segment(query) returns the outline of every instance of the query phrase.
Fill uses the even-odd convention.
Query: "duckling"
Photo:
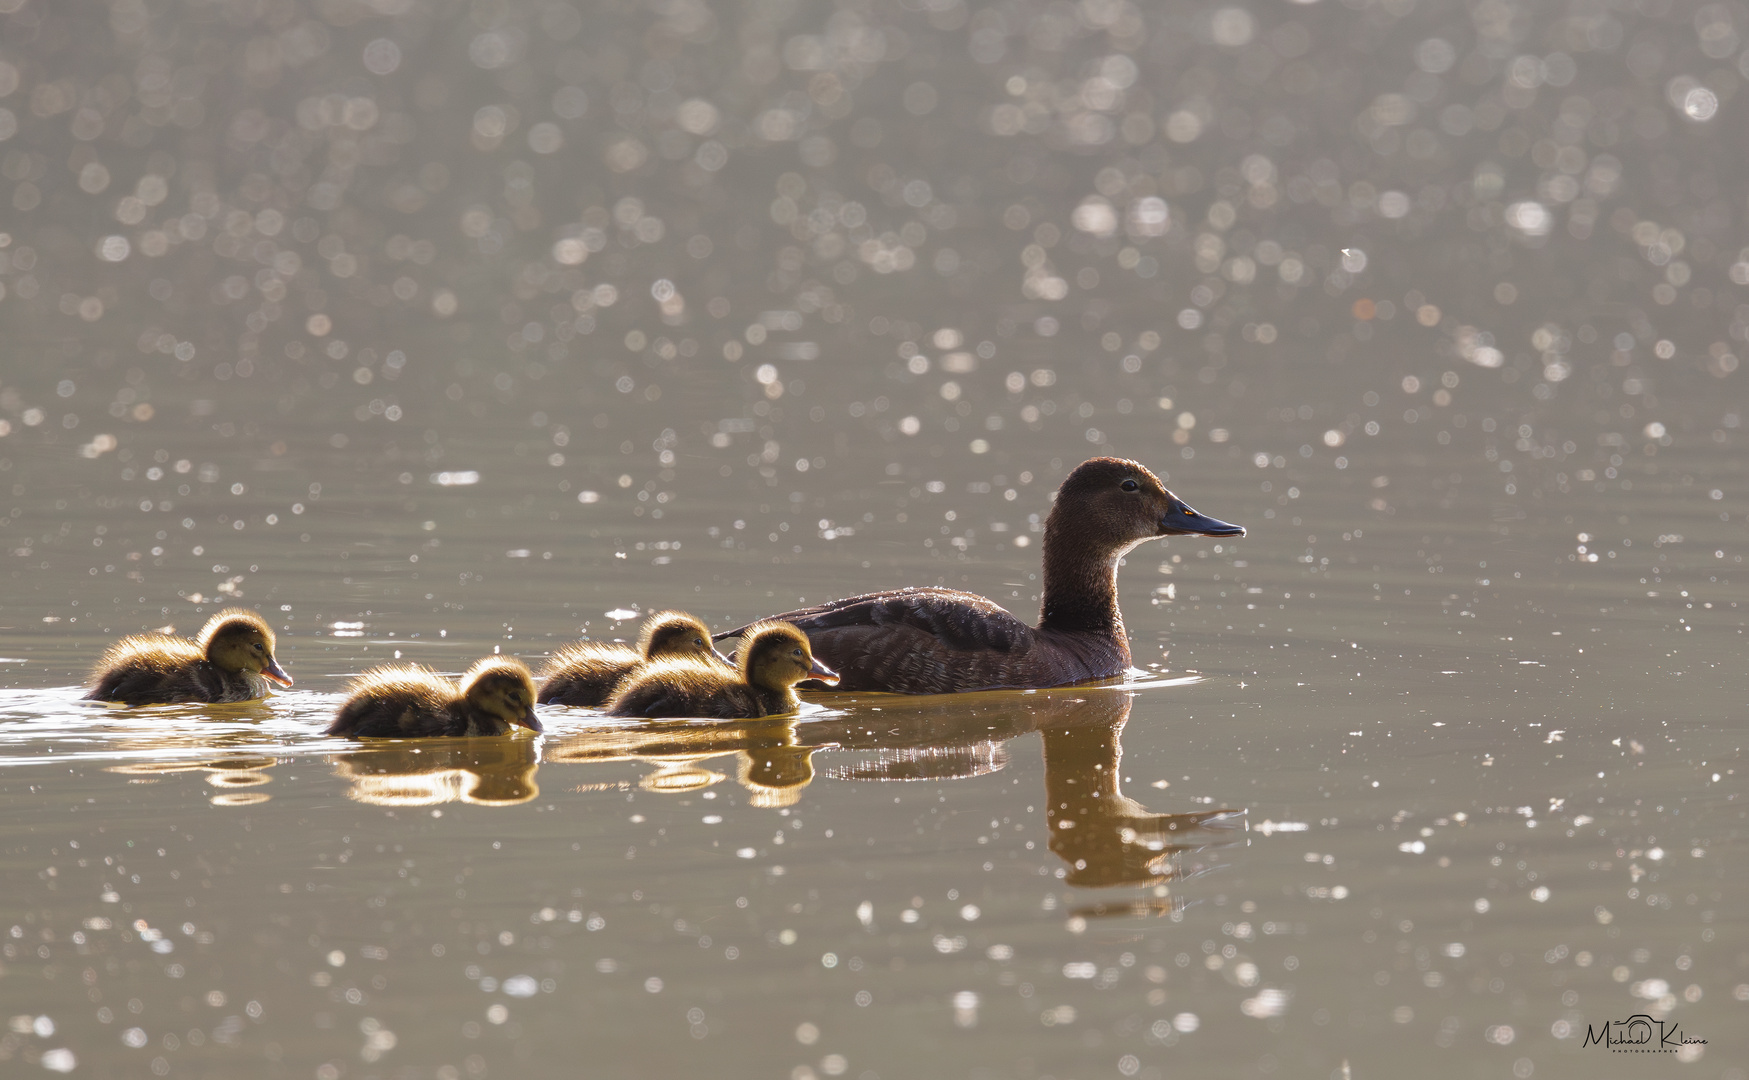
[[[93,685],[84,698],[136,705],[191,702],[220,703],[248,701],[266,697],[269,681],[288,688],[294,681],[274,660],[275,636],[267,622],[254,611],[232,607],[212,615],[195,641],[158,632],[129,636],[109,647],[93,671]]]
[[[813,657],[805,634],[787,623],[763,622],[748,627],[738,650],[742,664],[737,675],[695,660],[663,660],[650,663],[626,677],[607,704],[608,715],[638,717],[693,717],[723,719],[752,718],[795,711],[800,702],[793,689],[797,682],[813,678],[829,685],[838,682],[837,674]]]
[[[578,642],[558,650],[542,670],[537,702],[570,706],[598,706],[608,700],[619,681],[640,665],[653,660],[669,658],[693,659],[714,667],[713,661],[719,661],[726,672],[734,669],[712,646],[709,629],[695,616],[674,610],[655,613],[644,623],[635,646],[595,642]]]
[[[475,663],[457,684],[427,668],[416,665],[386,666],[368,670],[349,684],[347,696],[325,733],[338,736],[405,738],[433,736],[483,736],[507,734],[514,724],[541,733],[542,726],[534,712],[535,687],[529,669],[518,659],[492,655]]]

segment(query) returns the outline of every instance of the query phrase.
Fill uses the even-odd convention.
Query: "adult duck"
[[[645,622],[635,645],[586,641],[574,643],[556,651],[541,672],[537,702],[570,706],[599,706],[609,699],[616,685],[630,672],[649,661],[667,658],[686,658],[704,662],[720,662],[725,673],[735,669],[712,648],[709,629],[696,617],[681,611],[657,612]]]
[[[411,664],[380,667],[367,671],[352,681],[326,733],[333,736],[407,738],[438,736],[493,736],[506,734],[516,725],[538,733],[543,729],[534,711],[535,689],[530,672],[521,661],[506,656],[489,656],[475,663],[457,684],[430,669]]]
[[[1131,665],[1131,655],[1117,596],[1116,575],[1120,558],[1141,543],[1154,538],[1183,535],[1240,537],[1246,529],[1197,513],[1138,462],[1104,456],[1083,462],[1063,480],[1044,527],[1042,604],[1039,625],[1030,626],[983,596],[939,587],[916,587],[865,594],[768,617],[794,625],[807,635],[814,655],[839,672],[838,690],[933,694],[1012,688],[1043,688],[1119,676]],[[744,632],[739,629],[717,635],[718,640]]]
[[[801,704],[792,687],[808,678],[829,684],[837,681],[837,674],[812,656],[808,637],[789,624],[769,622],[749,625],[738,649],[741,669],[733,672],[716,663],[693,660],[658,661],[638,668],[621,683],[607,705],[607,714],[620,717],[746,719],[792,712]]]
[[[198,702],[223,703],[248,701],[266,697],[269,681],[289,688],[294,681],[275,660],[275,635],[264,619],[253,611],[233,607],[212,615],[195,640],[159,633],[128,636],[110,647],[97,664],[86,699],[137,705]]]

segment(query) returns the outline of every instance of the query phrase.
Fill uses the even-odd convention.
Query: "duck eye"
[[[1139,490],[1139,484],[1133,479],[1126,479],[1120,485],[1123,490],[1127,492],[1134,492]]]

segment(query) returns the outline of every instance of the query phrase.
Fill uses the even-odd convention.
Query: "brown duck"
[[[807,635],[814,653],[840,673],[839,690],[933,694],[1008,688],[1042,688],[1118,676],[1130,666],[1131,656],[1117,598],[1116,575],[1119,558],[1147,539],[1180,535],[1243,537],[1246,529],[1196,513],[1142,465],[1125,459],[1096,457],[1075,468],[1063,482],[1044,526],[1042,610],[1039,625],[1031,627],[983,596],[939,587],[917,587],[865,594],[769,617],[795,625]],[[718,640],[745,632],[740,628],[716,636]]]
[[[541,671],[537,702],[570,706],[597,706],[606,702],[621,679],[638,666],[657,659],[682,658],[706,662],[720,662],[725,672],[735,670],[712,646],[709,629],[697,618],[685,612],[666,611],[653,614],[643,625],[636,645],[580,641],[556,651]]]
[[[195,702],[218,703],[249,701],[266,697],[269,681],[289,688],[294,680],[274,661],[275,635],[260,614],[244,609],[225,609],[211,616],[195,641],[158,632],[129,636],[109,647],[93,671],[93,684],[85,698],[136,705]]]
[[[457,684],[429,669],[414,664],[379,667],[365,672],[348,685],[348,698],[341,704],[325,733],[337,736],[404,738],[435,736],[501,736],[517,725],[538,733],[543,729],[534,712],[535,690],[530,672],[521,661],[505,656],[490,656],[475,663]]]
[[[740,671],[727,671],[718,664],[689,660],[660,660],[635,670],[618,688],[606,706],[609,715],[622,717],[744,719],[792,712],[801,704],[792,687],[801,680],[814,679],[830,685],[838,680],[836,673],[813,657],[806,635],[786,623],[762,622],[747,627],[739,647]]]

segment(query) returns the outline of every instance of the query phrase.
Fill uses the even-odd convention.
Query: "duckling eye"
[[[1135,479],[1125,479],[1120,486],[1125,492],[1134,492],[1139,490],[1139,485]]]

